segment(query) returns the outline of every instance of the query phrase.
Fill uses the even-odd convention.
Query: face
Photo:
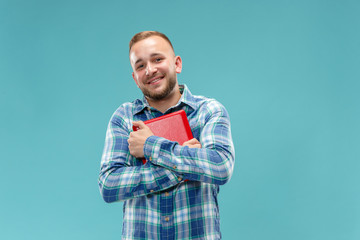
[[[177,73],[180,73],[182,68],[182,62],[180,57],[175,55],[173,50],[169,43],[164,39],[158,36],[153,36],[135,43],[132,47],[130,53],[130,61],[133,71],[133,78],[138,86],[146,97],[154,101],[167,99],[171,95],[177,85]]]

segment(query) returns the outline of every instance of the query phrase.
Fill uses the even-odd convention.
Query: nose
[[[149,63],[148,65],[147,63],[147,66],[145,70],[145,74],[148,76],[154,75],[152,74],[154,73],[158,70],[154,67],[156,66],[154,66]]]

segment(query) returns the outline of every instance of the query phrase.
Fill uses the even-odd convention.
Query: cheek
[[[141,82],[141,79],[143,79],[144,75],[142,72],[138,72],[135,74],[135,78],[137,82]]]
[[[165,63],[163,64],[162,65],[158,67],[158,71],[159,70],[163,72],[172,71],[175,69],[175,66],[172,64]]]
[[[141,78],[139,74],[135,74],[134,72],[133,78],[137,86],[138,84],[138,87],[140,83],[141,85]]]

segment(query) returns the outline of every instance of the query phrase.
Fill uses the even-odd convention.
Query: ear
[[[181,73],[182,69],[182,60],[180,56],[176,56],[175,59],[175,67],[176,73]]]
[[[139,87],[136,77],[134,72],[132,72],[132,76],[137,86]]]

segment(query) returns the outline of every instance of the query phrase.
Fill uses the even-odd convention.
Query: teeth
[[[154,80],[149,83],[154,83],[158,82],[161,78],[158,78]]]

